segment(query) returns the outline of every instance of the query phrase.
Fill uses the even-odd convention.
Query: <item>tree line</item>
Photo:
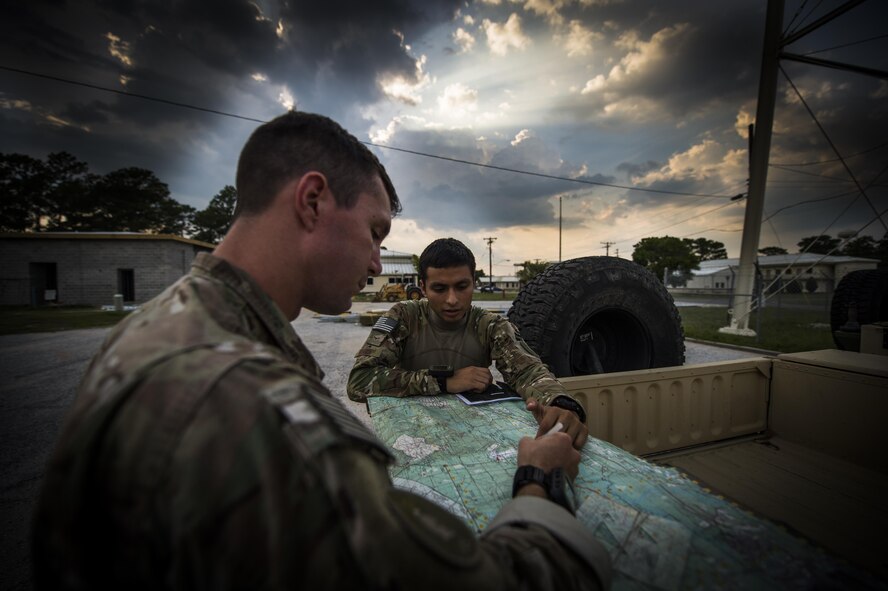
[[[170,194],[168,185],[159,180],[151,170],[134,167],[123,168],[101,175],[90,172],[87,164],[66,152],[48,154],[45,160],[17,153],[0,153],[0,231],[11,232],[73,231],[90,232],[140,232],[177,235],[216,244],[221,240],[231,222],[237,195],[235,187],[225,186],[202,211],[178,202]]]
[[[198,210],[171,197],[169,187],[146,168],[129,167],[98,175],[90,172],[86,163],[65,152],[51,153],[43,160],[20,154],[0,154],[0,231],[14,232],[69,231],[120,231],[178,235],[216,244],[223,238],[231,222],[237,198],[236,188],[228,185],[213,197],[205,209]],[[666,268],[666,281],[673,285],[684,285],[702,261],[728,258],[723,243],[702,237],[692,239],[663,236],[644,238],[633,246],[632,260],[649,269],[663,282]],[[879,259],[888,263],[888,234],[878,241],[869,236],[858,236],[839,247],[842,239],[824,235],[805,237],[798,242],[798,252],[852,256]],[[527,283],[552,263],[537,259],[524,262],[517,273],[519,281]],[[770,246],[759,249],[761,255],[790,254],[783,247]],[[479,268],[478,277],[485,275]]]

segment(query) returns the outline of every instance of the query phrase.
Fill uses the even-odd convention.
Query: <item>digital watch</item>
[[[538,484],[543,487],[551,501],[561,506],[571,513],[575,515],[575,506],[572,486],[569,479],[562,468],[556,468],[547,474],[540,468],[530,465],[519,466],[514,476],[512,493],[513,499],[522,487],[529,484]]]
[[[447,392],[446,382],[447,378],[452,377],[454,373],[453,367],[449,365],[433,365],[429,367],[429,375],[436,379],[442,394]]]

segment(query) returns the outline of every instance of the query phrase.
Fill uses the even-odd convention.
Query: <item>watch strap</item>
[[[547,489],[545,472],[540,468],[530,465],[518,466],[513,479],[512,497],[514,498],[522,487],[528,484],[538,484],[545,489]]]
[[[441,393],[448,393],[446,382],[447,381],[447,377],[435,377],[436,380],[440,389]]]
[[[568,493],[568,489],[570,485],[568,478],[563,469],[559,467],[553,469],[550,473],[546,475],[546,490],[550,500],[566,509],[570,513],[575,515],[575,510],[572,498]]]
[[[578,417],[581,423],[585,424],[586,420],[586,414],[585,410],[580,403],[566,395],[559,395],[548,404],[551,406],[561,408],[574,412]]]

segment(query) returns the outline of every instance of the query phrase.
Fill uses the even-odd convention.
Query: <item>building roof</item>
[[[701,262],[701,269],[693,271],[693,276],[700,277],[713,275],[730,270],[730,266],[721,266],[715,267],[715,266],[703,268]]]
[[[174,235],[164,234],[153,234],[133,232],[33,232],[13,233],[1,232],[0,239],[30,239],[53,240],[157,240],[174,241],[205,248],[212,250],[216,246],[210,243]]]
[[[412,263],[403,263],[385,262],[383,259],[382,264],[382,270],[381,275],[416,275],[417,273]]]
[[[829,256],[812,253],[764,256],[757,256],[759,266],[777,266],[825,264],[832,265],[856,262],[879,263],[877,259],[843,256]],[[739,267],[739,258],[722,259],[703,261],[699,263],[700,271],[694,271],[694,275],[700,275],[712,268],[719,267]]]
[[[381,259],[390,258],[406,258],[412,260],[413,254],[383,249],[380,252]]]

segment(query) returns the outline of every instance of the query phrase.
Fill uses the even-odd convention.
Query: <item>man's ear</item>
[[[320,204],[326,193],[329,193],[329,187],[325,175],[316,171],[309,171],[299,178],[292,190],[291,197],[294,213],[306,230],[311,231],[317,223],[320,210]]]

